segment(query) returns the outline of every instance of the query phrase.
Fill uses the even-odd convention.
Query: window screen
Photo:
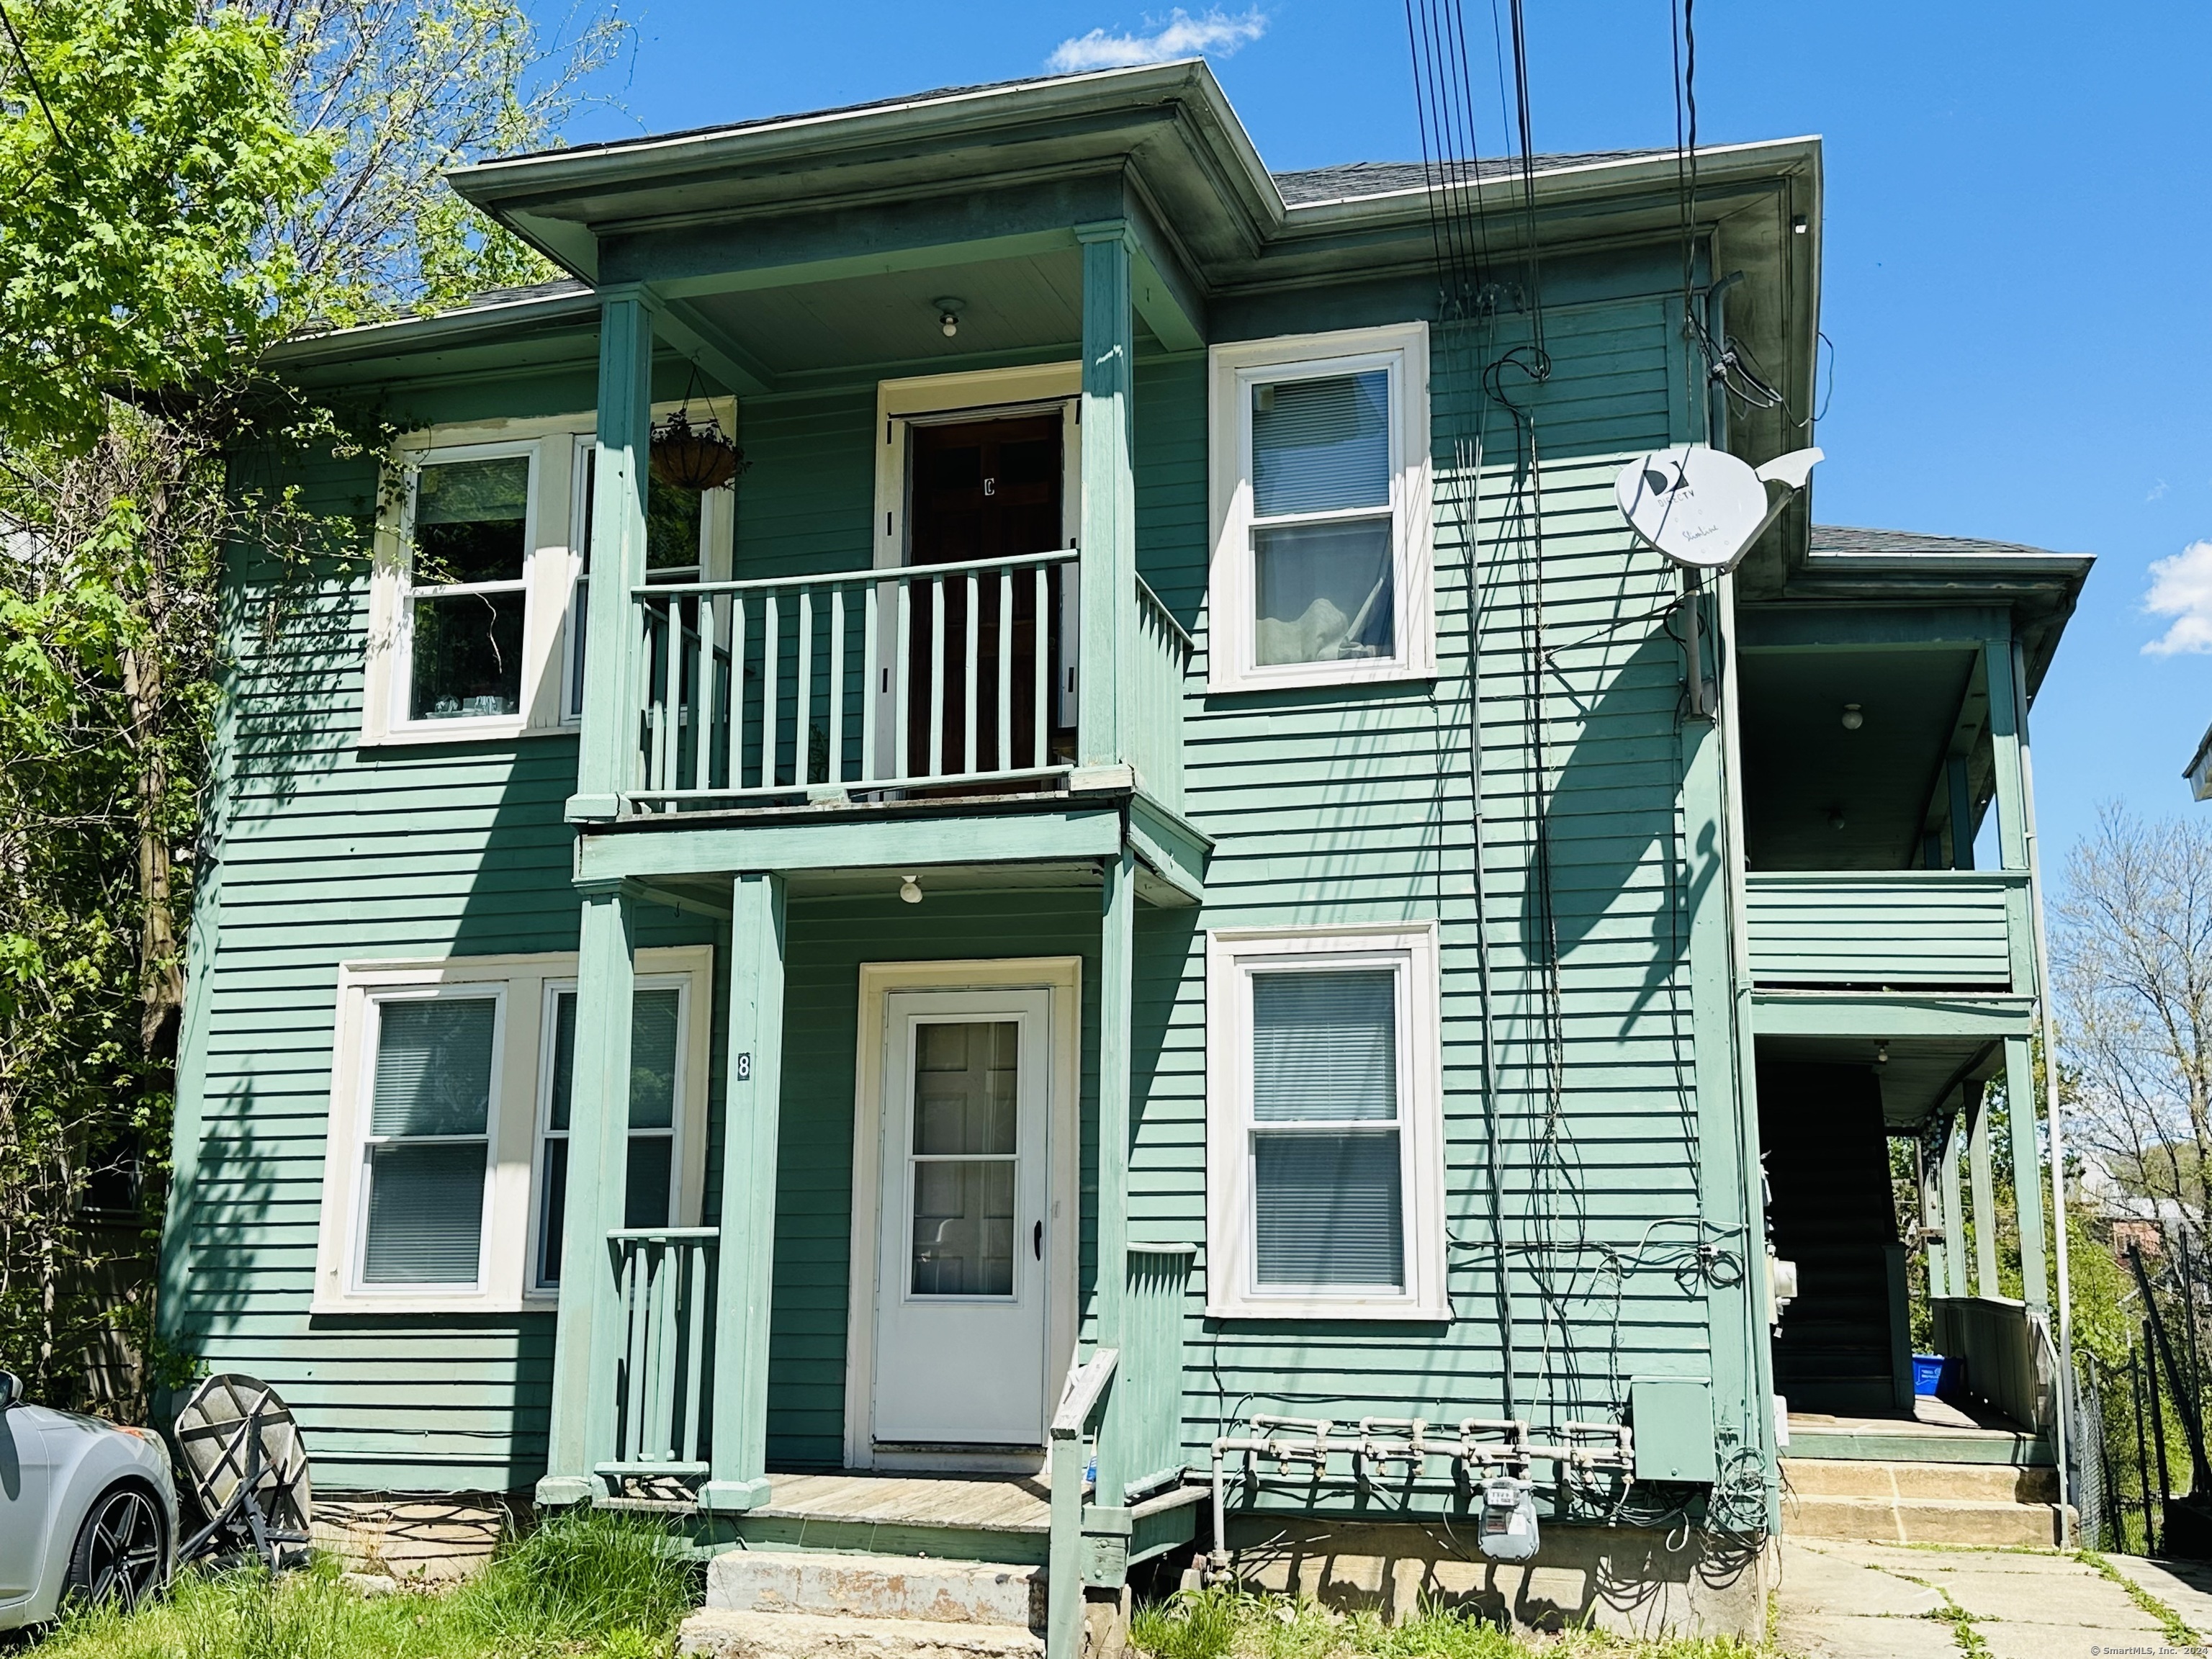
[[[1255,655],[1261,665],[1390,657],[1396,653],[1389,372],[1380,368],[1352,374],[1261,382],[1251,386]]]
[[[1389,969],[1265,970],[1253,974],[1250,1126],[1255,1285],[1260,1288],[1331,1287],[1403,1288],[1405,1277],[1397,975]]]
[[[478,1277],[485,1196],[485,1176],[498,1001],[490,996],[385,1000],[378,1004],[376,1053],[369,1120],[367,1212],[361,1275],[367,1285],[469,1285]]]

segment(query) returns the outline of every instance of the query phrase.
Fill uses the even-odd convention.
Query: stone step
[[[1780,1462],[1787,1491],[1803,1498],[1935,1498],[2010,1504],[2051,1504],[2059,1497],[2055,1468],[2000,1463],[1966,1463],[1826,1458],[1784,1458]]]
[[[2069,1544],[2073,1529],[2057,1504],[2019,1504],[1943,1498],[1894,1498],[1785,1495],[1782,1530],[1790,1536],[1887,1543],[2015,1547],[2047,1549]]]
[[[714,1610],[1042,1629],[1046,1618],[1045,1575],[1042,1567],[933,1558],[795,1550],[735,1549],[716,1554],[708,1565],[705,1606]]]
[[[740,1610],[709,1606],[692,1613],[680,1627],[676,1653],[698,1659],[1042,1659],[1043,1637],[1024,1626],[1005,1624]]]

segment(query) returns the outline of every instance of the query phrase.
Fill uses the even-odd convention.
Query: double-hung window
[[[1223,931],[1210,935],[1207,1019],[1209,1311],[1222,1317],[1448,1318],[1443,1279],[1439,1068],[1433,931],[1424,927]]]
[[[1427,676],[1433,669],[1425,326],[1414,325],[1220,346],[1212,350],[1215,546],[1211,581],[1210,685],[1216,691]]]
[[[680,1123],[684,1109],[690,989],[689,979],[668,978],[640,982],[634,992],[627,1164],[624,1177],[624,1225],[641,1228],[670,1226],[676,1219],[679,1192]],[[576,989],[572,983],[549,983],[538,1154],[538,1216],[532,1252],[532,1288],[541,1292],[557,1289],[560,1280],[576,1048]]]
[[[733,493],[726,488],[708,491],[692,490],[649,476],[647,490],[647,584],[694,583],[705,576],[709,547],[716,538],[717,507],[726,520]],[[596,447],[588,437],[576,441],[574,474],[578,483],[575,511],[580,559],[568,616],[564,720],[580,722],[584,706],[584,671],[586,656]]]
[[[535,543],[532,507],[538,451],[531,446],[519,450],[458,451],[433,455],[412,472],[408,532],[410,544],[399,619],[405,668],[401,719],[407,723],[515,719],[524,714],[526,625],[530,568]]]
[[[362,1191],[356,1280],[364,1289],[395,1285],[477,1290],[482,1283],[489,1169],[501,1054],[502,990],[492,986],[443,994],[380,996],[371,1000],[373,1063],[360,1171]]]
[[[556,1296],[570,1170],[568,1143],[580,1054],[575,954],[552,952],[412,960],[380,959],[339,963],[329,1120],[313,1309],[319,1314],[519,1310]],[[625,1224],[645,1227],[696,1224],[703,1197],[713,949],[700,945],[648,947],[635,952],[625,1158],[588,1177],[620,1199]]]

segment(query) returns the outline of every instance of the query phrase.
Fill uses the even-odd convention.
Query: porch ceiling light
[[[903,876],[899,890],[899,896],[902,901],[910,904],[920,904],[925,896],[919,885],[918,874],[908,873]]]
[[[1843,728],[1848,731],[1856,731],[1862,727],[1864,719],[1861,704],[1855,702],[1844,704],[1840,720]]]
[[[952,296],[943,296],[931,301],[939,313],[938,321],[942,332],[947,338],[957,336],[959,325],[959,313],[964,308],[965,300]]]

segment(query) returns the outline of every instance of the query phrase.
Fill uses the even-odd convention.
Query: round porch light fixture
[[[672,487],[701,492],[730,484],[750,465],[741,450],[723,433],[710,410],[702,423],[694,423],[689,410],[690,397],[698,386],[696,363],[681,404],[665,421],[654,424],[650,433],[649,468],[653,477]]]
[[[959,325],[959,313],[964,307],[965,301],[957,297],[945,296],[935,299],[931,302],[939,313],[938,320],[942,334],[948,338],[957,337]]]
[[[1844,704],[1840,718],[1841,727],[1848,731],[1856,731],[1863,726],[1864,719],[1861,704],[1855,702]]]
[[[922,902],[924,895],[918,884],[918,876],[909,872],[903,877],[899,890],[899,897],[908,904],[918,904]]]

